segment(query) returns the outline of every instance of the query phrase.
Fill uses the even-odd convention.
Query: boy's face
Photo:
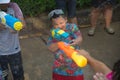
[[[62,17],[61,15],[60,17],[53,19],[52,20],[52,24],[54,28],[59,28],[63,30],[65,30],[67,21],[67,19]]]

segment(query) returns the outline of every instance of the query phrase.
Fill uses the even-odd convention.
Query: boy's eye
[[[54,26],[57,26],[59,24],[54,24]]]
[[[59,23],[62,24],[63,24],[63,22]]]

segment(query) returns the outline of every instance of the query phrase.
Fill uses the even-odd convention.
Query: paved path
[[[39,37],[36,37],[32,38],[20,39],[21,47],[22,49],[23,63],[25,74],[25,76],[26,80],[51,80],[51,74],[52,70],[51,70],[53,58],[53,55],[49,52],[47,48],[44,44]],[[87,32],[89,28],[82,28],[81,31],[83,35],[83,43],[80,47],[86,50],[91,53],[91,55],[98,59],[102,61],[106,64],[112,68],[113,63],[118,59],[120,58],[120,22],[115,22],[117,23],[112,23],[112,25],[110,26],[114,27],[116,32],[115,35],[108,35],[103,29],[103,25],[99,25],[97,28],[96,33],[94,37],[91,37],[87,36]],[[93,80],[92,77],[92,76],[94,73],[92,69],[91,69],[89,65],[83,69],[84,71],[85,76],[85,80]]]

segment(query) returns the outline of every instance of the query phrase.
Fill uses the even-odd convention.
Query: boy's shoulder
[[[66,26],[73,27],[77,27],[77,25],[73,23],[67,23]]]
[[[66,26],[67,29],[72,29],[77,28],[77,25],[72,23],[67,23]]]
[[[9,5],[9,7],[17,7],[18,5],[18,4],[14,2],[10,2]]]
[[[10,2],[9,5],[19,5],[15,2]]]

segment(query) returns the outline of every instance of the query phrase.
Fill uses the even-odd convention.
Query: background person
[[[4,26],[7,26],[0,23],[0,64],[3,71],[7,71],[6,70],[8,71],[9,67],[8,69],[8,64],[9,64],[13,77],[14,80],[24,80],[24,73],[22,64],[21,51],[19,40],[18,33],[20,32],[12,30]],[[19,19],[23,23],[23,27],[25,27],[25,23],[23,15],[21,10],[17,4],[18,3],[10,2],[10,0],[0,0],[0,10],[1,10]],[[5,80],[8,80],[8,74],[5,78]]]
[[[75,0],[55,0],[57,9],[62,9],[67,15],[69,22],[72,23],[76,24],[78,27],[78,23],[76,15],[76,7],[77,1]]]
[[[95,33],[96,26],[98,18],[101,12],[102,13],[104,14],[105,22],[105,27],[104,28],[106,32],[110,34],[114,34],[115,33],[114,29],[110,26],[111,23],[113,10],[112,7],[115,3],[116,0],[92,0],[92,7],[93,5],[91,12],[91,20],[90,18],[91,22],[91,27],[88,32],[88,33],[89,36],[93,36]]]

